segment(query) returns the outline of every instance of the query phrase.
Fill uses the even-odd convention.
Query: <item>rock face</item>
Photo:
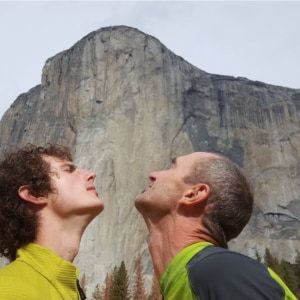
[[[251,221],[240,236],[229,244],[231,248],[251,256],[257,251],[262,255],[266,247],[280,258],[293,261],[300,248],[300,202],[299,198],[300,174],[300,90],[270,85],[242,78],[210,74],[195,67],[173,53],[153,37],[133,28],[120,26],[106,28],[90,33],[68,50],[60,53],[46,61],[43,71],[41,84],[19,96],[3,117],[0,124],[1,153],[10,145],[19,145],[31,142],[42,144],[48,142],[62,143],[71,146],[75,154],[75,162],[82,167],[93,169],[97,173],[96,186],[105,203],[105,210],[89,227],[84,235],[76,263],[86,275],[90,293],[97,283],[102,283],[107,272],[124,260],[130,271],[137,253],[141,253],[146,273],[152,275],[152,267],[147,248],[147,231],[143,220],[134,207],[134,198],[149,182],[147,176],[149,172],[167,167],[173,157],[195,151],[216,151],[224,154],[241,166],[253,182],[256,200],[255,209]]]

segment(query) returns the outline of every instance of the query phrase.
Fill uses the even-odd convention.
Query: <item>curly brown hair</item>
[[[227,242],[239,235],[248,222],[251,216],[253,208],[253,197],[252,186],[241,169],[237,165],[227,158],[219,154],[213,153],[215,156],[205,160],[201,160],[195,163],[192,171],[190,175],[184,178],[185,182],[190,184],[205,183],[210,186],[211,192],[206,205],[203,216],[203,223],[209,231],[212,236],[218,243],[222,247],[227,248]]]
[[[70,149],[65,146],[48,144],[44,146],[38,146],[31,144],[27,144],[26,146],[8,151],[4,154],[4,158],[0,163],[0,256],[4,256],[11,261],[15,260],[17,250],[28,243],[33,242],[36,236],[38,221],[37,210],[35,206],[21,199],[18,194],[19,186],[28,185],[32,195],[37,196],[46,196],[53,191],[50,176],[50,166],[43,158],[43,156],[49,156],[72,161],[72,157]]]

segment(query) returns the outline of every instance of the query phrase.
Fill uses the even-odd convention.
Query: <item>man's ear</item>
[[[47,202],[45,198],[46,197],[37,197],[31,194],[30,188],[29,185],[24,185],[20,187],[19,186],[18,193],[19,197],[25,201],[29,202],[33,204],[44,204]]]
[[[179,203],[181,203],[183,205],[189,206],[201,203],[203,202],[204,203],[208,198],[210,194],[210,189],[209,185],[201,183],[202,184],[198,184],[187,189],[183,196],[180,200]]]

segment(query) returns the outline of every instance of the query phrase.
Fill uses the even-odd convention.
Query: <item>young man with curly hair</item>
[[[21,148],[5,153],[4,160],[0,162],[0,254],[10,260],[10,264],[0,269],[0,299],[63,300],[71,300],[86,299],[84,294],[78,283],[79,269],[72,263],[78,252],[82,235],[87,226],[104,208],[103,201],[98,198],[98,194],[94,185],[95,173],[87,170],[78,168],[73,164],[70,149],[64,146],[48,144],[44,147],[30,144]]]
[[[252,212],[253,202],[253,194],[249,183],[239,167],[225,157],[214,153],[196,152],[176,158],[169,169],[150,173],[149,178],[151,183],[143,192],[136,197],[135,206],[144,218],[150,234],[149,247],[156,275],[159,280],[161,292],[165,300],[268,300],[296,300],[296,298],[276,274],[262,264],[244,255],[228,250],[227,245],[228,241],[238,236],[248,222]]]

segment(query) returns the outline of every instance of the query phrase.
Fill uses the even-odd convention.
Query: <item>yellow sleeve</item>
[[[288,287],[283,281],[272,269],[268,268],[268,270],[272,278],[273,278],[281,285],[285,292],[285,296],[284,300],[297,300],[296,296],[294,295]]]

